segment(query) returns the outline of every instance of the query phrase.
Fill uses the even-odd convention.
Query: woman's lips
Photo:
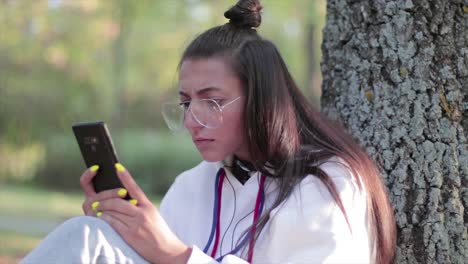
[[[194,140],[195,145],[200,148],[201,147],[207,146],[208,145],[215,140],[211,139],[201,138],[198,138]]]

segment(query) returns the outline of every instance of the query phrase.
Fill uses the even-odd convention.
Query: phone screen
[[[95,191],[98,192],[105,190],[123,187],[116,173],[115,164],[118,160],[108,128],[104,122],[100,121],[101,122],[91,122],[74,124],[72,128],[81,151],[86,167],[88,168],[94,165],[99,165],[99,169],[96,176],[93,179],[93,183]]]

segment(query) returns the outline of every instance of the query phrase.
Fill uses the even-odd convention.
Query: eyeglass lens
[[[176,131],[181,130],[183,126],[184,119],[187,118],[188,111],[190,111],[191,117],[197,122],[201,125],[208,128],[215,128],[219,126],[222,122],[222,115],[221,110],[218,104],[214,100],[210,99],[195,99],[190,102],[188,106],[183,104],[164,104],[162,111],[163,117],[166,122],[170,130]]]
[[[200,100],[193,100],[190,106],[190,110],[196,120],[202,125],[208,128],[216,128],[221,124],[222,120],[221,110],[218,104],[214,100],[208,99],[204,99]]]

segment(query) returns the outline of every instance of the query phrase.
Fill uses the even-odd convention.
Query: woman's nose
[[[186,129],[190,131],[191,130],[203,127],[195,118],[193,115],[193,114],[190,109],[189,110],[185,112],[183,124]]]

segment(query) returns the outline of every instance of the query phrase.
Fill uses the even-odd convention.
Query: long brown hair
[[[246,100],[244,119],[252,167],[264,174],[277,180],[279,187],[279,193],[272,207],[262,216],[257,224],[255,237],[257,237],[269,219],[269,212],[287,199],[297,184],[309,174],[318,177],[328,189],[347,219],[346,212],[333,181],[319,166],[332,157],[339,157],[351,171],[359,187],[366,189],[368,214],[371,239],[371,245],[375,245],[375,263],[391,263],[395,252],[396,236],[394,214],[386,193],[386,189],[381,180],[377,168],[367,154],[339,124],[329,120],[313,107],[302,93],[295,83],[275,45],[259,36],[254,28],[259,26],[261,21],[259,0],[241,0],[224,14],[231,21],[226,24],[209,29],[193,40],[183,54],[181,61],[198,58],[223,57],[228,61],[243,83]]]

